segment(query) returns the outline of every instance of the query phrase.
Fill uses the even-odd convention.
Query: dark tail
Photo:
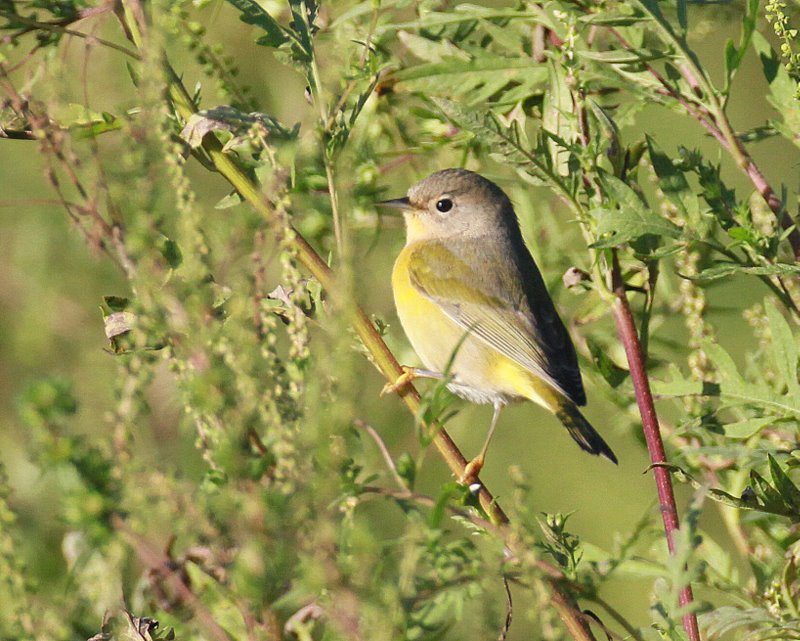
[[[602,455],[616,465],[618,462],[616,456],[608,445],[600,435],[592,426],[571,401],[564,399],[557,411],[556,415],[566,428],[570,435],[583,450],[595,455]]]

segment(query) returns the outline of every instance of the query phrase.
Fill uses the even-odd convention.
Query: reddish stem
[[[623,344],[629,365],[633,386],[642,420],[643,430],[652,464],[666,463],[667,461],[643,355],[632,312],[626,296],[626,290],[616,252],[613,253],[612,278],[613,291],[616,298],[613,311],[619,337]],[[675,533],[679,527],[679,519],[670,474],[664,467],[652,467],[669,551],[675,555]],[[694,612],[683,616],[683,625],[691,641],[701,641],[697,619]],[[694,600],[691,585],[681,587],[679,601],[681,606],[687,606]]]

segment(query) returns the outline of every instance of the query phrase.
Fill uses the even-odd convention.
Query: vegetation
[[[0,0],[0,139],[3,194],[0,204],[0,396],[12,410],[0,414],[0,639],[577,639],[800,639],[800,541],[798,326],[800,314],[797,148],[800,137],[800,18],[797,2],[571,1],[459,4],[442,0],[286,1]],[[576,341],[591,400],[590,416],[621,456],[619,469],[582,454],[546,413],[530,405],[506,412],[479,487],[463,488],[453,480],[476,450],[489,420],[487,409],[465,407],[436,382],[400,391],[401,402],[378,391],[415,360],[395,320],[389,289],[390,262],[402,244],[402,223],[374,207],[433,171],[462,165],[495,179],[513,197],[526,237]]]

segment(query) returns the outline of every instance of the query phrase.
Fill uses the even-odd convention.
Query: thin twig
[[[498,639],[498,641],[505,641],[512,622],[513,614],[513,601],[508,578],[505,574],[503,577],[503,582],[506,598],[506,617]]]
[[[375,442],[385,462],[397,484],[402,489],[409,489],[407,483],[399,473],[389,451],[382,438],[372,426],[360,419],[355,419],[354,424],[355,426],[366,431],[372,438]]]

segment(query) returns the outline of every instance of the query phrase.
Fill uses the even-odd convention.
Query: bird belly
[[[411,283],[407,262],[410,253],[407,246],[397,259],[392,276],[392,285],[398,316],[410,343],[426,368],[438,373],[444,373],[453,359],[449,370],[454,379],[447,387],[456,394],[472,402],[481,403],[507,402],[516,398],[527,398],[544,405],[533,389],[531,378],[536,378],[527,370],[460,326],[444,313],[438,305],[419,292]]]

